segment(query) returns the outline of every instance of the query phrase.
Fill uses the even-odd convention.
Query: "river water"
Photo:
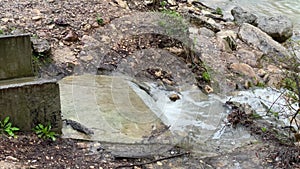
[[[200,1],[207,5],[214,8],[220,7],[224,12],[225,18],[229,18],[231,17],[230,10],[235,6],[239,6],[246,10],[258,15],[268,15],[270,16],[282,14],[287,16],[293,21],[295,29],[295,31],[299,33],[300,29],[300,18],[299,20],[300,12],[300,0],[202,0]]]

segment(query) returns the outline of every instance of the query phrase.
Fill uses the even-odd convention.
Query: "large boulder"
[[[285,16],[279,15],[280,16],[270,17],[260,17],[256,20],[256,24],[258,28],[259,28],[265,32],[269,35],[275,40],[281,43],[285,41],[292,36],[293,32],[293,24],[291,20]]]
[[[257,18],[257,16],[255,16],[255,15],[244,10],[240,7],[234,7],[231,11],[232,16],[234,17],[234,21],[239,25],[241,25],[243,23],[248,23],[254,25],[255,25],[255,22]]]
[[[279,56],[283,57],[288,55],[287,49],[285,48],[279,43],[274,40],[267,34],[258,28],[254,26],[247,23],[244,23],[240,28],[238,34],[239,38],[247,44],[257,48],[262,51],[265,55]]]

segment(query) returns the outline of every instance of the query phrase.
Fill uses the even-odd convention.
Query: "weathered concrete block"
[[[31,46],[30,36],[28,35],[11,35],[7,36],[0,36],[0,80],[5,79],[9,79],[21,77],[26,77],[33,76],[32,60],[31,57],[32,57]]]
[[[19,127],[23,131],[31,131],[36,125],[40,123],[45,125],[50,123],[52,127],[56,132],[61,133],[62,126],[61,111],[60,99],[59,86],[56,81],[34,80],[31,78],[21,78],[23,79],[12,80],[8,80],[0,81],[0,119],[4,119],[8,115],[11,119],[13,125]]]

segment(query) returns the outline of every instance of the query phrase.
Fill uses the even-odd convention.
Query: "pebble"
[[[207,94],[213,93],[214,89],[213,91],[213,88],[208,85],[205,85],[204,89]]]
[[[70,30],[67,35],[63,38],[65,41],[73,42],[78,40],[78,36],[74,31]]]
[[[82,30],[84,31],[87,31],[91,29],[92,27],[93,26],[89,24],[87,24],[85,25],[84,26]]]
[[[157,165],[162,166],[163,164],[163,163],[159,161],[158,160]]]
[[[52,24],[48,26],[48,29],[52,30],[55,26],[55,24]]]
[[[160,70],[158,71],[157,71],[154,73],[157,78],[162,76],[162,71]]]
[[[92,28],[98,28],[99,26],[100,25],[96,22],[95,21],[92,25]]]
[[[167,0],[168,3],[173,6],[177,5],[176,1],[174,0]]]
[[[84,143],[79,142],[78,144],[77,142],[77,146],[82,149],[84,149],[88,148],[88,145]]]
[[[261,69],[260,68],[257,72],[257,75],[261,77],[264,77],[267,73],[265,70]]]
[[[126,1],[120,0],[115,0],[118,4],[120,7],[127,9],[129,9],[128,5],[127,5]]]
[[[161,80],[166,84],[171,85],[175,84],[173,82],[169,80],[164,78],[164,79]]]
[[[180,99],[180,96],[177,94],[171,94],[169,97],[170,100],[174,102],[175,102],[175,101]]]
[[[11,19],[7,18],[2,18],[1,21],[5,23],[6,23]]]
[[[18,159],[12,156],[8,156],[4,159],[11,161],[20,161]]]
[[[37,21],[43,18],[41,17],[43,16],[36,16],[32,17],[32,19],[33,21]]]

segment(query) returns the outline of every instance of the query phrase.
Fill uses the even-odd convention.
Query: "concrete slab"
[[[6,36],[0,36],[0,80],[4,79],[8,79],[33,76],[32,59],[31,45],[30,36],[28,35],[10,35]]]
[[[21,78],[9,80],[4,80],[0,81],[0,119],[3,119],[7,116],[9,116],[13,125],[19,127],[23,131],[31,131],[36,125],[40,123],[45,125],[50,123],[54,131],[61,133],[62,123],[61,119],[59,87],[55,80],[47,80],[35,79],[33,76],[28,78]]]
[[[129,85],[127,80],[121,77],[102,76],[90,75],[83,75],[81,76],[73,76],[67,77],[59,82],[61,95],[62,113],[64,119],[70,119],[76,121],[93,130],[94,134],[89,136],[78,132],[67,126],[63,128],[63,137],[80,139],[95,140],[104,142],[125,143],[143,143],[147,142],[154,136],[156,132],[161,131],[167,127],[160,120],[134,91]],[[171,133],[166,132],[160,137],[165,138]]]

